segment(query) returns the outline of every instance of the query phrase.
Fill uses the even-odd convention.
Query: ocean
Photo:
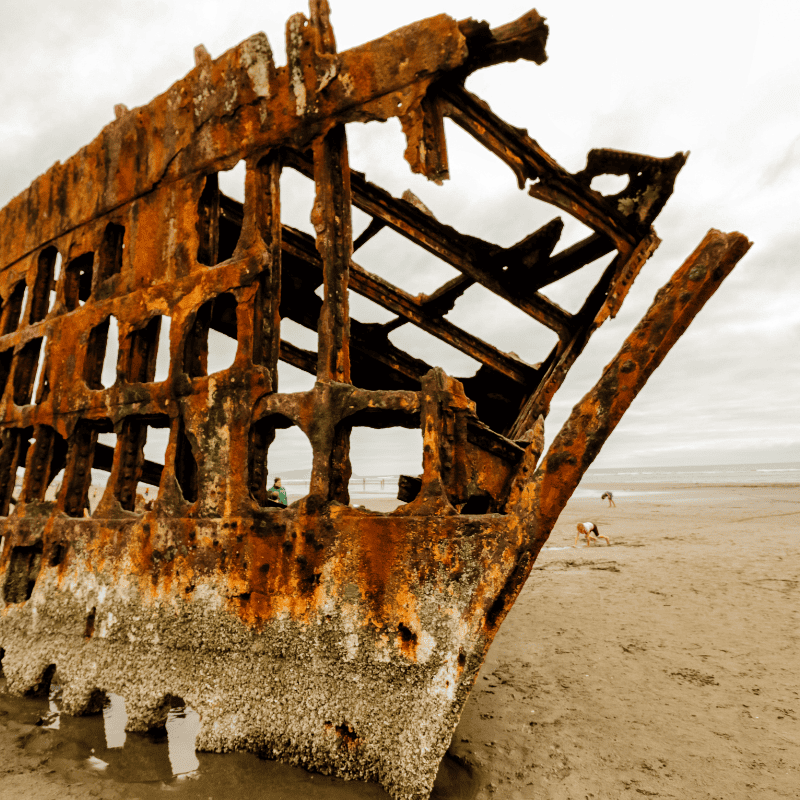
[[[614,484],[648,483],[653,484],[720,484],[739,485],[800,484],[800,462],[776,463],[651,467],[590,468],[585,475],[581,485],[606,486],[613,490]]]
[[[651,467],[590,468],[576,492],[576,497],[594,495],[598,488],[607,489],[624,494],[625,490],[616,488],[632,484],[651,484],[647,488],[652,491],[658,485],[663,485],[666,490],[675,484],[690,485],[694,484],[737,485],[800,484],[800,462],[780,463]],[[349,483],[350,496],[355,500],[359,497],[395,497],[397,492],[398,475],[355,477]],[[308,480],[288,479],[283,482],[290,494],[295,497],[304,495],[308,490]]]
[[[605,489],[621,495],[658,492],[660,485],[666,491],[678,484],[686,486],[707,484],[720,485],[797,485],[800,489],[800,462],[777,463],[650,467],[589,468],[575,494],[576,497],[587,497]],[[351,479],[349,489],[353,501],[358,505],[358,498],[375,497],[393,498],[397,496],[399,475],[395,474],[378,476],[358,476]],[[309,478],[285,478],[283,484],[293,501],[309,492]],[[93,470],[93,486],[90,499],[93,509],[102,495],[107,474]],[[53,500],[61,486],[59,480],[48,489],[47,500]],[[157,490],[140,484],[138,492],[152,497]],[[649,484],[639,492],[629,488],[633,484]],[[15,497],[19,493],[23,479],[18,476]]]

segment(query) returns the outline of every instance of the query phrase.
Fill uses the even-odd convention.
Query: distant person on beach
[[[601,500],[608,499],[609,507],[615,507],[615,503],[613,499],[613,495],[611,491],[607,491],[601,495]]]
[[[153,509],[154,499],[149,497],[149,487],[145,489],[144,494],[137,492],[135,504],[135,511],[138,513],[143,513]]]
[[[577,547],[579,536],[584,535],[586,539],[586,546],[588,547],[592,546],[592,541],[602,538],[606,540],[608,546],[610,546],[610,540],[607,536],[601,535],[595,523],[591,522],[583,522],[577,524],[577,531],[575,541],[572,547]]]
[[[286,490],[282,487],[280,478],[276,477],[274,480],[273,486],[268,490],[270,499],[274,499],[278,502],[282,503],[284,506],[288,505]]]

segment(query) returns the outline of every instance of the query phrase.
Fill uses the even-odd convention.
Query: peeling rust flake
[[[463,85],[472,71],[520,58],[543,64],[548,27],[535,10],[502,27],[439,15],[338,54],[326,0],[312,0],[309,19],[298,14],[287,23],[288,64],[276,69],[267,38],[260,33],[213,60],[201,45],[193,71],[143,108],[115,107],[115,120],[73,158],[54,166],[0,211],[0,653],[10,692],[25,693],[57,675],[66,712],[86,713],[103,691],[125,697],[129,730],[158,726],[175,697],[194,707],[203,722],[197,745],[207,750],[245,749],[348,778],[380,781],[396,800],[425,799],[486,652],[560,513],[593,459],[651,373],[750,245],[742,234],[711,232],[655,299],[652,307],[544,453],[544,424],[553,397],[596,328],[616,312],[659,240],[652,227],[685,160],[592,149],[584,171],[570,175],[525,132],[506,123]],[[585,240],[557,252],[563,224],[558,217],[509,248],[486,242],[439,221],[411,192],[398,199],[349,168],[346,124],[398,117],[406,136],[409,167],[436,183],[447,179],[446,116],[513,170],[521,189],[579,220],[593,231]],[[361,426],[417,428],[423,435],[423,473],[400,478],[399,508],[388,514],[350,505],[350,432]],[[476,283],[556,333],[557,343],[541,363],[529,364],[446,319],[447,312]],[[358,265],[358,249],[385,227],[451,265],[459,275],[429,295],[413,295]],[[267,457],[277,429],[302,430],[314,451],[309,495],[285,508],[267,489]],[[481,362],[476,375],[458,379],[396,347],[387,334],[409,323]],[[314,238],[281,223],[280,176],[290,168],[315,181]],[[611,260],[578,313],[570,314],[547,297],[549,285],[610,253]],[[350,318],[349,291],[376,302],[394,316],[383,326]],[[291,394],[278,390],[279,360],[316,376],[313,390]],[[235,342],[236,358],[226,370],[209,375],[209,331]],[[246,162],[245,201],[241,204],[219,191],[218,171]],[[280,335],[285,319],[318,333],[318,352],[303,350]],[[613,197],[591,190],[594,176],[627,175],[628,186]],[[147,436],[169,437],[162,464],[146,456]],[[115,378],[103,379],[103,363],[114,336],[119,344]],[[354,242],[351,206],[372,220]],[[169,353],[168,371],[157,375],[158,350]]]

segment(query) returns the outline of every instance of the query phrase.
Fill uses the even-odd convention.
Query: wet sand
[[[706,799],[797,798],[800,773],[800,486],[669,486],[597,486],[597,497],[573,499],[562,515],[527,584],[500,631],[467,704],[433,795],[440,800],[499,797],[526,800],[570,800],[653,797]],[[123,749],[106,750],[102,718],[75,720],[63,716],[58,732],[34,724],[48,702],[0,697],[0,798],[152,798],[165,796],[207,798],[362,800],[387,797],[378,786],[337,781],[242,754],[198,754],[199,770],[182,778],[173,777],[166,742],[129,734]],[[572,549],[577,521],[594,520],[613,545]],[[605,488],[613,488],[618,507],[610,508],[598,497]],[[98,771],[92,756],[109,765]],[[366,497],[354,502],[374,505]]]

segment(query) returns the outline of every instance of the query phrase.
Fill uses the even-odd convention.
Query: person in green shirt
[[[276,476],[272,487],[267,491],[277,496],[275,499],[284,505],[288,505],[286,490],[282,487],[280,478]]]

